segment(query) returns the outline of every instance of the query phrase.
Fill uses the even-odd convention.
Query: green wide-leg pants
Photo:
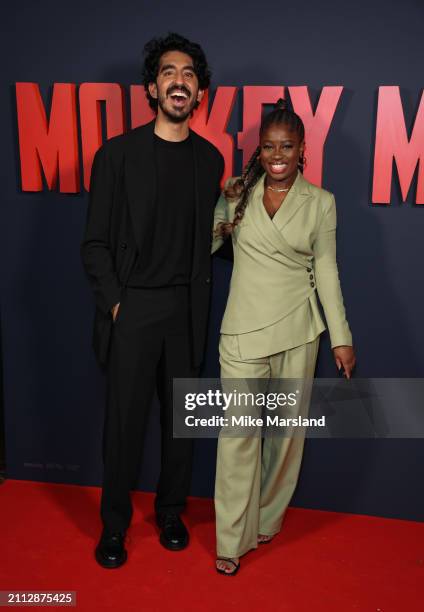
[[[221,432],[218,443],[215,495],[217,557],[237,558],[257,546],[258,534],[271,536],[279,532],[284,514],[293,494],[298,478],[304,446],[304,436],[298,432],[290,437],[273,436],[264,438],[263,443],[260,435],[237,437]],[[234,389],[234,380],[238,379],[237,389],[243,389],[242,379],[306,379],[309,383],[303,384],[300,400],[296,405],[296,414],[291,411],[290,416],[307,416],[320,336],[311,342],[270,356],[246,360],[240,357],[237,336],[222,334],[220,343],[221,378],[225,389],[226,383]],[[232,409],[230,405],[227,416],[231,416]],[[234,407],[233,412],[240,410]]]

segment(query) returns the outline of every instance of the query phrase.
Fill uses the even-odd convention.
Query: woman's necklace
[[[290,188],[291,187],[285,188],[275,188],[270,185],[268,185],[267,188],[274,192],[278,192],[279,193],[284,192],[288,192]]]

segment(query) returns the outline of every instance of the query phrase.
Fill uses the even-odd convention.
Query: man
[[[198,373],[204,349],[210,287],[210,249],[213,214],[223,170],[223,158],[215,147],[189,129],[189,120],[209,84],[210,74],[202,47],[176,34],[170,34],[165,38],[152,40],[145,47],[143,82],[150,105],[158,115],[153,122],[107,142],[97,151],[93,164],[86,230],[81,249],[84,266],[94,289],[96,304],[94,339],[96,354],[107,373],[107,400],[104,431],[104,474],[101,505],[103,532],[96,550],[96,560],[105,568],[117,568],[126,562],[125,535],[133,514],[130,495],[138,474],[146,418],[156,387],[160,403],[161,437],[161,469],[155,501],[155,509],[161,544],[171,550],[181,550],[188,545],[188,532],[180,517],[189,489],[191,472],[192,442],[186,439],[173,439],[172,414],[172,382],[174,377],[195,377]]]

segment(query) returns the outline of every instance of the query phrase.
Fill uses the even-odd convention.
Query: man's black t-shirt
[[[190,136],[183,141],[175,142],[165,140],[154,134],[154,149],[152,153],[155,157],[156,177],[156,200],[149,214],[149,227],[143,232],[144,238],[135,270],[131,273],[127,285],[133,287],[158,287],[189,284],[191,275],[193,240],[195,215],[194,170],[193,148]]]

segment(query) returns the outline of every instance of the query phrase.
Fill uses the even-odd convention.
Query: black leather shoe
[[[114,569],[123,565],[127,559],[127,552],[124,547],[125,533],[119,532],[111,533],[104,530],[95,551],[95,557],[98,563],[103,567],[109,569]]]
[[[161,531],[160,536],[160,543],[169,550],[178,551],[186,548],[189,542],[189,534],[183,522],[178,514],[174,513],[159,513],[156,518],[157,524]]]

